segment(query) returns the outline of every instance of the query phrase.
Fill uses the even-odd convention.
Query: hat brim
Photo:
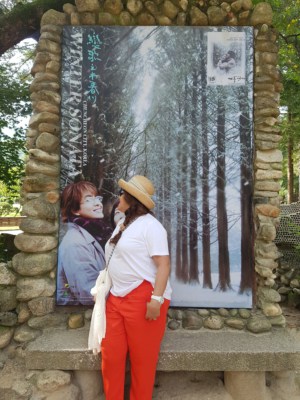
[[[147,195],[137,188],[136,188],[131,184],[122,179],[118,180],[118,184],[121,188],[127,192],[139,201],[146,207],[150,210],[154,208],[155,204],[153,200],[151,199],[149,195]]]

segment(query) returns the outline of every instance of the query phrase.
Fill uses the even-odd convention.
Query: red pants
[[[128,351],[130,356],[131,374],[130,400],[151,400],[153,389],[157,362],[160,349],[160,344],[165,331],[167,311],[169,306],[170,301],[166,299],[161,307],[160,316],[157,320],[146,320],[145,316],[146,312],[146,303],[149,302],[153,288],[149,282],[144,281],[141,285],[124,297],[117,297],[110,294],[106,304],[106,337],[102,341],[101,347],[102,359],[102,370],[104,389],[106,400],[123,400],[124,396],[124,391],[126,358]]]

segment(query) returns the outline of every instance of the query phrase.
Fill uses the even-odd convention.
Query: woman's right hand
[[[147,303],[146,319],[149,320],[156,320],[160,315],[160,309],[161,305],[157,300],[151,299],[151,301]]]

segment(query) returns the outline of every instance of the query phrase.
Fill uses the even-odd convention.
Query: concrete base
[[[267,400],[266,379],[264,372],[252,372],[230,371],[224,371],[224,382],[227,392],[231,395],[233,400],[252,400],[256,399],[263,400]],[[268,396],[269,400],[272,399]]]
[[[232,331],[182,331],[168,331],[165,336],[162,345],[157,370],[161,371],[254,371],[277,371],[300,370],[300,341],[290,334],[289,330],[279,329],[268,333],[256,335],[248,332]],[[93,355],[87,348],[88,330],[83,328],[74,330],[61,330],[55,329],[44,331],[44,334],[28,345],[25,356],[26,366],[29,369],[91,370],[100,370],[99,356]]]

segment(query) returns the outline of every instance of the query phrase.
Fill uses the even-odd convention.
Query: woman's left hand
[[[160,310],[161,304],[156,300],[152,299],[151,301],[147,303],[146,319],[149,320],[156,320],[160,315]]]

